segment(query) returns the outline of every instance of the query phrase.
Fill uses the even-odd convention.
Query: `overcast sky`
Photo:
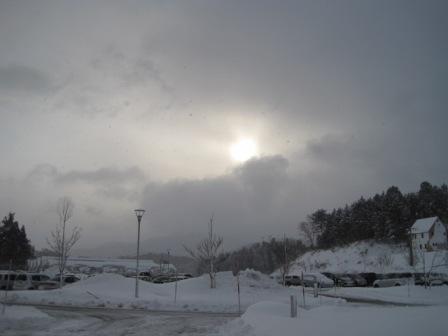
[[[216,221],[216,232],[223,236],[227,248],[271,236],[297,235],[297,224],[315,209],[337,207],[396,185],[405,192],[416,191],[423,180],[436,184],[447,183],[448,67],[448,3],[444,1],[353,1],[16,1],[0,1],[0,216],[14,211],[19,222],[24,225],[33,244],[41,248],[57,220],[55,209],[59,197],[68,196],[75,202],[73,224],[83,228],[80,248],[93,248],[107,242],[135,242],[137,224],[132,210],[141,207],[147,210],[142,222],[142,239],[177,236],[181,247],[184,234],[201,238],[213,213]],[[241,149],[249,161],[235,160],[230,150],[243,139],[256,148]]]

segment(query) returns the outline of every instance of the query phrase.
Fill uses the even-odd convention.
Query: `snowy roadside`
[[[423,286],[403,286],[384,288],[368,288],[352,287],[332,289],[321,294],[329,297],[342,298],[350,301],[352,299],[362,301],[375,301],[379,303],[389,304],[412,305],[448,305],[448,286],[439,286],[425,289]]]

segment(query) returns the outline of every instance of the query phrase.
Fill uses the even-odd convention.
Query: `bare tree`
[[[217,258],[219,250],[223,242],[223,238],[215,235],[213,232],[213,227],[214,219],[212,215],[209,222],[209,232],[208,237],[199,242],[195,250],[189,248],[185,246],[184,247],[188,254],[193,258],[199,263],[208,264],[209,268],[208,272],[210,279],[210,288],[216,288],[216,272],[214,266],[215,259]]]
[[[57,211],[59,221],[54,231],[51,231],[51,237],[47,238],[47,243],[51,251],[55,253],[58,259],[58,264],[60,279],[60,287],[62,287],[63,275],[70,252],[73,246],[77,243],[80,238],[81,229],[75,226],[68,234],[67,227],[73,215],[73,211],[74,205],[70,198],[65,197],[58,200]]]
[[[389,268],[393,265],[394,259],[393,255],[385,253],[382,254],[377,256],[376,260],[382,272]]]
[[[435,272],[437,268],[442,267],[448,266],[448,251],[444,250],[426,251],[422,249],[417,249],[415,254],[416,260],[416,264],[414,265],[414,269],[422,273],[423,273],[423,279],[425,288],[431,285],[431,275]]]
[[[317,233],[311,222],[307,221],[303,221],[298,225],[298,229],[303,235],[307,244],[312,248],[314,248],[314,246],[316,239]]]

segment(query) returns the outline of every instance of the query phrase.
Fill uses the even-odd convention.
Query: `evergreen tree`
[[[410,226],[419,218],[438,216],[443,222],[448,223],[448,188],[445,183],[440,187],[432,185],[428,182],[423,182],[418,193],[402,194],[398,187],[392,186],[384,192],[366,200],[362,197],[357,201],[342,208],[334,209],[330,214],[323,209],[319,209],[307,217],[307,222],[314,228],[317,235],[317,248],[329,248],[351,243],[359,240],[372,239],[379,241],[391,241],[402,242],[408,240]]]
[[[28,259],[32,257],[33,253],[33,248],[28,240],[24,226],[20,228],[18,223],[15,219],[15,213],[9,213],[9,215],[2,220],[2,226],[0,226],[0,265],[7,266],[11,260],[15,267],[21,267],[26,266]]]

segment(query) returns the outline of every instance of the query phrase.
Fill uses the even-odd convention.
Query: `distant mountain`
[[[194,246],[198,243],[199,239],[197,235],[179,235],[175,236],[171,236],[154,238],[146,240],[140,242],[140,254],[142,255],[146,253],[166,253],[169,248],[171,255],[188,255],[182,245],[190,246]],[[134,242],[111,242],[105,243],[93,248],[83,249],[75,249],[71,255],[99,257],[115,257],[136,255],[136,241]]]
[[[162,264],[170,264],[174,265],[179,273],[185,273],[196,274],[197,270],[197,262],[193,259],[186,256],[182,256],[172,255],[170,251],[170,256],[166,253],[146,253],[140,256],[142,260],[143,259],[152,260],[157,263]],[[131,259],[135,259],[135,254],[131,255],[124,256],[121,258]]]

